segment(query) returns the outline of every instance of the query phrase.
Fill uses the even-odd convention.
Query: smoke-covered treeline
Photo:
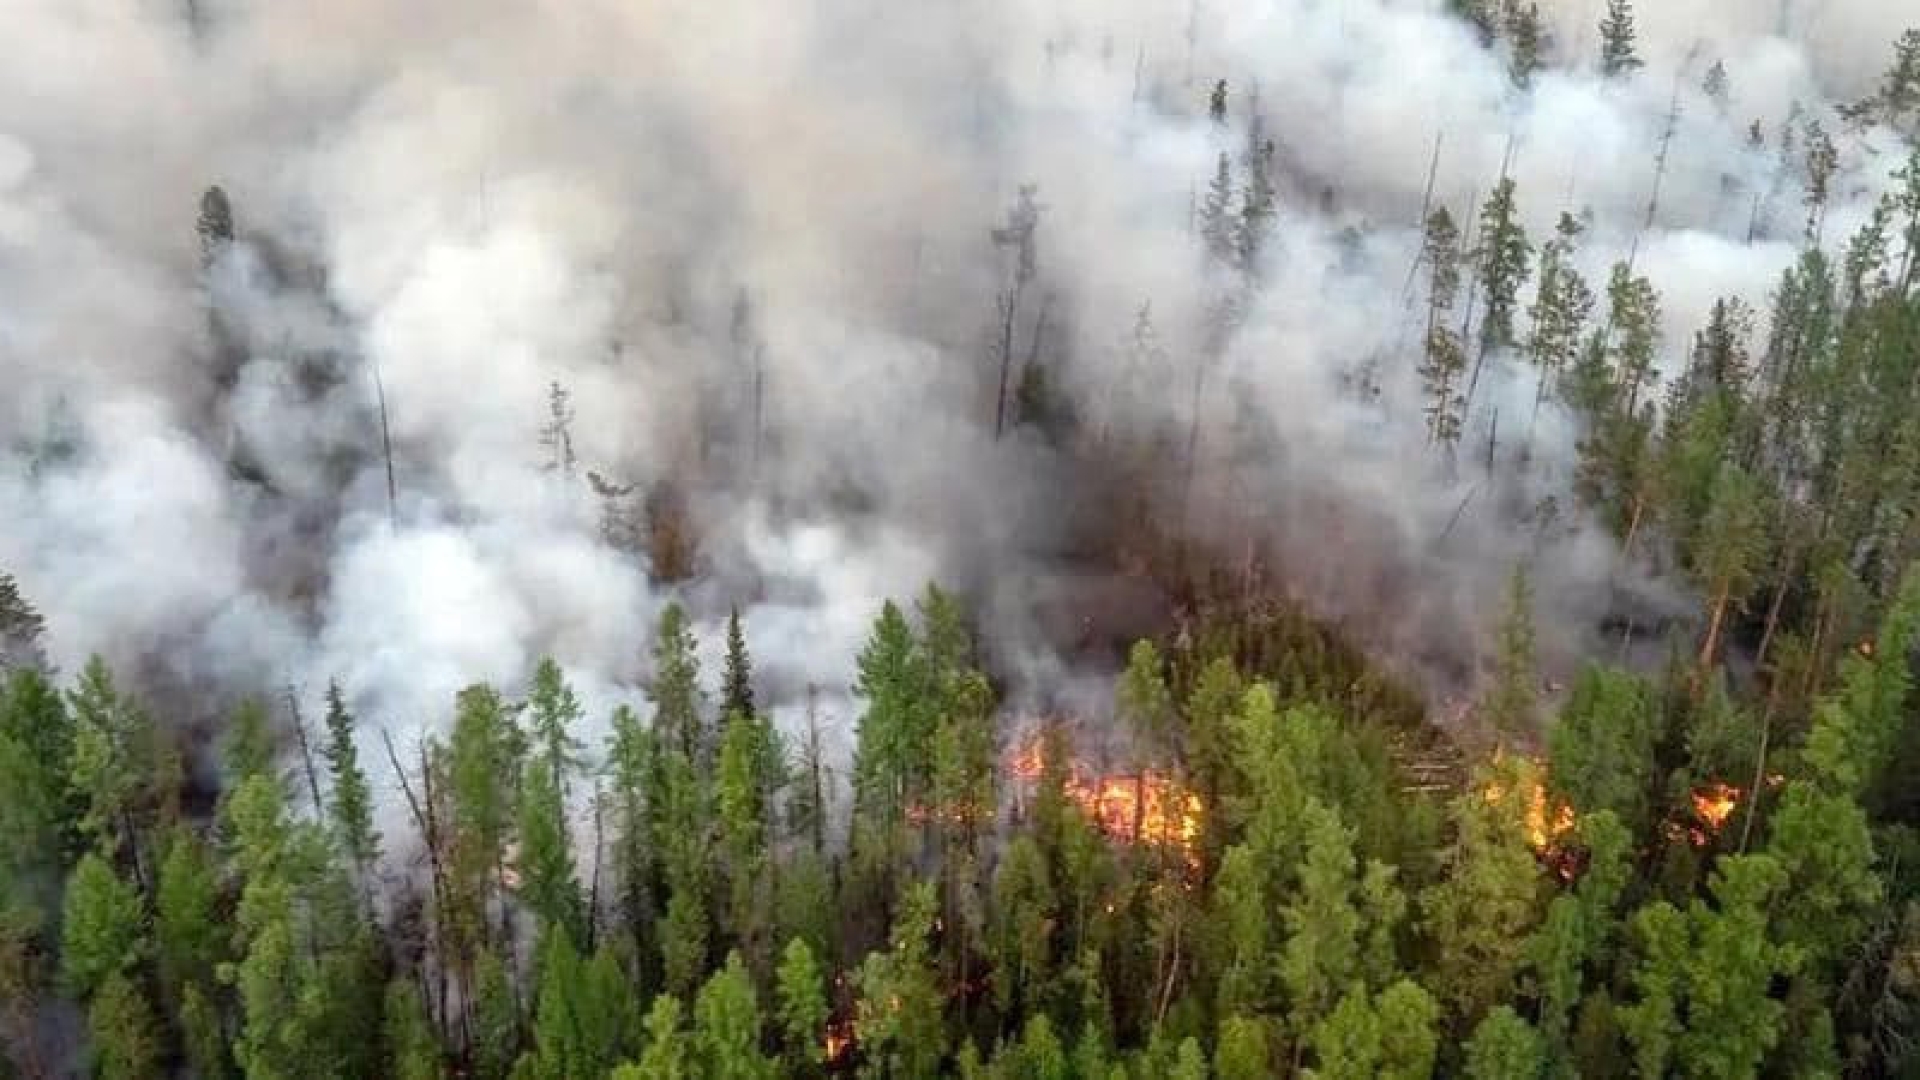
[[[90,0],[15,12],[0,67],[0,669],[10,673],[0,717],[0,1008],[16,1070],[221,1075],[722,1075],[856,1067],[884,1075],[1593,1073],[1859,1073],[1909,1068],[1914,937],[1909,662],[1920,481],[1920,37],[1889,4],[1853,3],[1178,2],[879,5],[585,2],[531,15],[504,5]],[[935,582],[912,620],[886,603]]]

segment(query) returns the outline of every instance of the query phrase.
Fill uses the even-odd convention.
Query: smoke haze
[[[1436,143],[1434,199],[1467,223],[1507,162],[1536,245],[1563,211],[1593,214],[1576,261],[1592,283],[1628,254],[1661,292],[1664,369],[1673,370],[1720,296],[1764,303],[1801,241],[1800,166],[1782,168],[1773,138],[1794,104],[1838,130],[1829,109],[1867,91],[1903,21],[1885,0],[1669,0],[1641,5],[1641,74],[1609,83],[1595,71],[1597,1],[1549,3],[1550,66],[1525,93],[1438,3],[1136,0],[883,4],[865,0],[582,0],[538,7],[492,2],[31,0],[10,10],[0,64],[0,560],[48,617],[50,653],[68,670],[94,652],[163,686],[225,692],[339,680],[363,714],[400,732],[442,724],[457,688],[480,679],[518,688],[542,653],[559,659],[598,716],[645,680],[649,624],[670,598],[690,604],[713,671],[726,608],[741,604],[764,691],[789,718],[814,682],[843,723],[853,659],[882,600],[948,581],[974,598],[1018,693],[1070,674],[1035,607],[1129,475],[1169,532],[1181,521],[1225,553],[1255,540],[1289,592],[1442,694],[1473,685],[1513,566],[1532,568],[1549,667],[1586,650],[1623,591],[1644,611],[1680,611],[1674,589],[1572,508],[1573,419],[1549,404],[1523,445],[1535,374],[1514,357],[1491,360],[1453,466],[1426,446],[1410,276]],[[1038,188],[1037,270],[1016,330],[1022,360],[1044,307],[1047,377],[1116,458],[1184,442],[1198,369],[1202,432],[1191,491],[1176,460],[1130,474],[1022,428],[994,439],[996,300],[1009,259],[991,240],[1024,183]],[[1222,149],[1238,155],[1255,109],[1279,160],[1279,212],[1254,293],[1222,349],[1207,346],[1230,283],[1206,269],[1190,216]],[[587,472],[642,495],[672,480],[698,539],[699,573],[682,586],[660,586],[641,555],[607,539]],[[1844,138],[1828,240],[1864,222],[1896,163],[1888,134]],[[193,216],[210,184],[231,196],[237,239],[203,272]],[[570,395],[571,471],[541,442],[554,383]],[[1161,349],[1129,372],[1136,313],[1148,304]],[[390,508],[378,405],[385,394],[398,497]],[[1730,77],[1725,111],[1698,88],[1714,59]],[[1207,88],[1229,82],[1231,128],[1209,122]],[[1647,209],[1671,115],[1658,207]]]

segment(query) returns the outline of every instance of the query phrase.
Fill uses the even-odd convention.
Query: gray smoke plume
[[[1426,446],[1415,361],[1419,214],[1428,193],[1465,223],[1505,166],[1536,242],[1563,211],[1592,214],[1578,264],[1592,282],[1626,256],[1660,288],[1668,371],[1721,295],[1764,301],[1800,244],[1799,166],[1773,147],[1791,109],[1826,122],[1882,68],[1902,17],[1884,0],[1691,0],[1642,5],[1642,73],[1608,82],[1594,69],[1596,3],[1548,3],[1551,65],[1527,92],[1435,2],[1060,0],[887,5],[864,0],[588,0],[539,8],[486,1],[81,0],[12,10],[0,57],[0,561],[47,614],[52,655],[68,669],[94,651],[177,694],[190,722],[206,722],[231,691],[340,681],[362,713],[398,731],[443,725],[454,689],[480,679],[515,687],[550,652],[600,713],[645,680],[649,622],[671,597],[691,605],[716,666],[720,619],[741,605],[767,696],[790,719],[815,683],[844,746],[853,658],[880,603],[941,579],[973,597],[1017,694],[1049,694],[1074,676],[1076,621],[1152,630],[1166,601],[1120,574],[1116,536],[1148,519],[1234,566],[1250,551],[1284,589],[1441,695],[1474,686],[1511,568],[1531,567],[1549,667],[1589,650],[1620,599],[1653,616],[1683,610],[1678,588],[1619,552],[1567,495],[1577,430],[1556,405],[1533,418],[1534,374],[1512,356],[1490,358],[1455,462]],[[1256,121],[1275,145],[1278,212],[1253,291],[1221,331],[1238,278],[1207,269],[1192,221],[1219,152],[1238,155]],[[1013,291],[1015,380],[1031,358],[1076,414],[1076,435],[1049,441],[1027,425],[994,437],[1005,325],[995,301]],[[1890,132],[1846,136],[1825,236],[1842,237],[1867,215],[1896,161]],[[681,503],[698,562],[690,581],[667,587],[626,538],[648,495]],[[195,207],[215,183],[231,201],[233,240],[196,234]],[[1008,224],[1024,184],[1039,204],[1029,275]],[[1228,126],[1207,116],[1213,80],[1229,83]],[[1729,75],[1724,104],[1699,89],[1712,60]],[[1146,306],[1158,347],[1139,349],[1134,329]]]

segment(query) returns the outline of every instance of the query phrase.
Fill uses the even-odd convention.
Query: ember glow
[[[1067,799],[1077,806],[1104,835],[1118,841],[1179,849],[1191,864],[1197,861],[1205,804],[1199,795],[1185,788],[1172,776],[1149,769],[1142,772],[1100,775],[1077,761],[1070,761],[1065,771],[1064,788]],[[1038,738],[1018,749],[1010,759],[1009,771],[1020,780],[1037,784],[1046,770],[1045,752]]]
[[[853,1039],[852,1024],[844,1021],[836,1021],[829,1024],[824,1034],[823,1045],[824,1062],[830,1065],[836,1065],[843,1062],[853,1047]]]
[[[1710,830],[1717,833],[1731,817],[1744,793],[1741,789],[1724,783],[1716,782],[1693,792],[1690,799],[1695,816]]]

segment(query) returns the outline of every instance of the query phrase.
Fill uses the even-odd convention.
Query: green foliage
[[[0,570],[0,678],[9,678],[16,672],[41,668],[45,662],[41,639],[45,629],[44,619],[20,591],[17,580],[10,574]]]
[[[1533,250],[1519,221],[1515,195],[1516,185],[1511,177],[1502,177],[1481,210],[1479,225],[1480,246],[1474,258],[1486,305],[1481,336],[1482,349],[1516,344],[1514,321],[1519,293],[1530,273]]]
[[[1590,666],[1576,678],[1568,702],[1548,734],[1552,786],[1581,814],[1609,810],[1636,833],[1645,828],[1650,818],[1660,720],[1652,689],[1643,679],[1622,671]]]
[[[189,830],[177,828],[172,832],[159,873],[155,897],[154,939],[159,980],[163,988],[211,987],[217,966],[226,958],[228,941],[219,913],[219,883],[217,869],[205,844]]]
[[[1277,1067],[1273,1059],[1273,1041],[1268,1023],[1258,1018],[1235,1015],[1221,1020],[1214,1060],[1214,1073],[1218,1080],[1256,1080],[1273,1075]]]
[[[1457,331],[1450,325],[1460,286],[1462,257],[1459,230],[1445,206],[1434,209],[1424,224],[1422,261],[1428,270],[1428,306],[1423,359],[1418,370],[1430,399],[1426,412],[1430,439],[1436,443],[1449,446],[1458,441],[1464,421],[1464,401],[1458,383],[1466,371],[1466,351]]]
[[[774,736],[770,726],[753,713],[731,714],[723,732],[715,778],[714,803],[717,817],[719,869],[726,886],[728,921],[737,936],[759,952],[769,931],[771,897],[768,887],[768,845],[773,829],[763,764]]]
[[[1516,567],[1510,579],[1506,611],[1500,624],[1498,660],[1493,689],[1483,709],[1488,724],[1503,742],[1510,745],[1532,733],[1535,721],[1537,672],[1536,667],[1531,587],[1524,567]]]
[[[1527,823],[1528,796],[1537,782],[1535,772],[1520,758],[1508,758],[1494,765],[1475,787],[1454,800],[1453,814],[1457,835],[1446,856],[1447,876],[1423,896],[1424,927],[1436,950],[1436,977],[1453,1015],[1470,1024],[1478,1020],[1513,979],[1523,957],[1526,936],[1539,917],[1540,877],[1530,844]]]
[[[738,951],[730,954],[724,967],[701,988],[695,1004],[694,1048],[701,1075],[719,1080],[761,1080],[775,1076],[775,1062],[760,1053],[761,1023],[753,984]]]
[[[53,904],[57,881],[73,851],[83,804],[69,785],[75,734],[66,703],[49,677],[34,667],[21,667],[5,673],[0,689],[0,902],[31,902],[45,910]]]
[[[364,877],[378,858],[380,837],[374,827],[372,796],[366,776],[359,764],[355,740],[355,721],[345,704],[344,697],[337,683],[329,683],[325,724],[328,737],[320,750],[329,770],[331,787],[328,809],[338,843],[358,872]]]
[[[1302,1026],[1327,1013],[1358,976],[1363,919],[1353,897],[1357,884],[1357,865],[1353,853],[1353,835],[1328,808],[1311,799],[1307,805],[1307,848],[1298,891],[1281,913],[1289,935],[1281,954],[1280,979],[1288,994],[1291,1013]]]
[[[146,917],[140,897],[135,887],[120,878],[108,862],[92,852],[80,859],[68,881],[62,927],[62,971],[65,984],[77,996],[90,999],[108,980],[130,974],[143,957]]]
[[[1635,48],[1636,34],[1630,0],[1608,0],[1604,17],[1599,25],[1601,40],[1601,71],[1609,77],[1623,76],[1643,66]]]
[[[1315,1060],[1310,1075],[1328,1080],[1341,1080],[1374,1077],[1413,1080],[1430,1076],[1438,1049],[1440,1006],[1428,992],[1411,981],[1401,980],[1375,996],[1358,987],[1348,992],[1331,1014],[1314,1027],[1308,1039]]]
[[[388,1046],[385,1074],[395,1080],[437,1080],[447,1074],[439,1045],[429,1024],[418,988],[408,980],[398,979],[387,984],[384,1001],[386,1042]]]
[[[572,731],[584,716],[584,711],[556,662],[549,656],[543,659],[536,669],[528,695],[529,714],[528,733],[537,760],[545,764],[563,795],[567,792],[568,777],[581,765],[580,753],[584,746]]]
[[[912,1079],[934,1076],[947,1047],[943,1018],[943,998],[928,952],[928,938],[933,928],[936,903],[932,887],[921,881],[906,888],[887,951],[869,954],[854,977],[858,993],[856,1026],[865,1056],[867,1071],[874,1075]]]
[[[752,668],[737,607],[730,612],[727,630],[725,663],[722,682],[721,715],[729,720],[736,717],[753,717],[757,713],[752,680]]]
[[[161,1074],[163,1048],[159,1026],[143,990],[123,973],[113,973],[99,985],[88,1012],[87,1023],[91,1047],[93,1074],[99,1080],[144,1080]]]
[[[1911,989],[1915,836],[1900,782],[1917,741],[1907,733],[1920,587],[1875,585],[1831,555],[1804,598],[1793,584],[1783,608],[1813,607],[1794,663],[1764,670],[1757,691],[1683,659],[1663,694],[1638,676],[1595,666],[1582,674],[1547,737],[1551,770],[1504,752],[1455,782],[1428,737],[1383,723],[1399,708],[1379,677],[1297,626],[1207,621],[1175,646],[1136,645],[1115,690],[1129,760],[1109,765],[1043,722],[1041,776],[1007,779],[996,700],[956,598],[930,588],[912,621],[889,605],[862,658],[850,861],[839,863],[830,821],[817,725],[791,778],[769,717],[735,706],[710,741],[696,683],[684,615],[654,685],[657,727],[616,709],[597,786],[593,865],[576,867],[566,778],[586,775],[577,704],[555,666],[543,663],[523,709],[481,685],[457,695],[450,738],[427,746],[400,793],[429,829],[415,883],[371,904],[374,787],[358,764],[352,718],[333,689],[321,751],[333,794],[308,816],[291,809],[263,709],[236,712],[213,844],[175,814],[169,742],[96,663],[65,697],[35,669],[14,673],[0,697],[0,814],[20,827],[0,894],[0,1037],[47,1002],[49,970],[85,1005],[88,1057],[104,1075],[147,1076],[180,1063],[202,1076],[563,1078],[815,1075],[1038,1077],[1478,1076],[1815,1075],[1894,1069],[1920,994]],[[1716,498],[1757,406],[1741,397],[1720,420],[1696,409],[1688,432],[1666,433],[1644,488],[1646,530],[1696,525],[1673,549],[1707,587],[1725,582],[1726,635],[1748,634],[1779,554],[1760,542],[1744,570],[1715,560]],[[1145,844],[1085,812],[1087,776],[1144,765],[1207,807],[1192,851]],[[1520,743],[1537,707],[1527,582],[1516,573],[1486,720]],[[1746,379],[1744,354],[1713,329],[1669,398],[1685,407]],[[1687,788],[1721,779],[1737,788],[1751,831],[1688,834]],[[1635,392],[1614,341],[1601,408],[1620,414]],[[544,936],[527,973],[506,963],[533,924]],[[1444,828],[1415,787],[1445,786],[1453,796]],[[1541,831],[1564,797],[1577,825]],[[635,988],[666,989],[642,1022]],[[1822,655],[1845,651],[1835,682],[1821,677]],[[1698,440],[1710,475],[1670,439]],[[1877,613],[1874,649],[1848,644]],[[854,1049],[827,1061],[850,1018]],[[45,911],[67,878],[61,919]],[[1767,469],[1740,463],[1757,490]]]
[[[544,925],[580,940],[584,935],[584,910],[574,866],[571,840],[566,829],[566,814],[562,795],[550,761],[544,758],[533,761],[525,769],[519,802],[520,812],[518,865],[520,877],[519,896]]]
[[[566,934],[550,934],[541,955],[539,992],[533,1027],[534,1050],[529,1064],[515,1070],[541,1080],[598,1080],[628,1056],[631,1034],[639,1028],[638,1006],[627,980],[611,954],[602,950],[590,960],[583,959]]]
[[[691,761],[702,761],[707,750],[707,733],[700,714],[699,670],[692,633],[683,609],[678,604],[670,603],[662,611],[656,629],[653,648],[653,679],[646,692],[654,707],[652,722],[653,731],[664,746],[677,750]]]
[[[104,662],[97,655],[87,662],[75,687],[68,693],[68,711],[73,729],[70,757],[70,783],[81,808],[78,829],[98,849],[108,852],[130,851],[136,859],[147,831],[158,817],[170,812],[169,797],[176,786],[175,763],[169,761],[152,722],[134,701],[121,694]]]
[[[221,1017],[217,1006],[199,986],[189,984],[182,993],[178,1021],[185,1058],[197,1075],[205,1080],[222,1080],[232,1074],[232,1062]]]
[[[699,1075],[693,1058],[690,1037],[683,1027],[683,1008],[677,998],[664,994],[656,997],[644,1021],[645,1047],[636,1063],[620,1067],[613,1074],[615,1080],[688,1080]]]
[[[779,1025],[789,1067],[796,1072],[823,1064],[822,1038],[829,1013],[823,974],[812,950],[804,940],[796,937],[787,945],[776,973],[776,991]]]
[[[1510,1007],[1503,1005],[1491,1010],[1477,1027],[1466,1047],[1465,1075],[1474,1080],[1534,1080],[1544,1074],[1547,1059],[1546,1046],[1540,1034]]]
[[[1787,882],[1784,870],[1768,856],[1742,856],[1722,860],[1711,881],[1713,907],[1696,898],[1684,913],[1661,900],[1643,909],[1632,919],[1639,960],[1631,976],[1637,999],[1619,1015],[1642,1075],[1659,1075],[1676,1066],[1689,1075],[1729,1078],[1751,1076],[1779,1038],[1783,1007],[1769,994],[1774,978],[1794,971],[1798,952],[1770,941],[1765,911]]]
[[[472,1032],[469,1045],[470,1068],[479,1080],[503,1080],[510,1075],[519,1052],[521,1033],[520,1008],[505,964],[492,951],[482,951],[475,962],[472,1013]]]

